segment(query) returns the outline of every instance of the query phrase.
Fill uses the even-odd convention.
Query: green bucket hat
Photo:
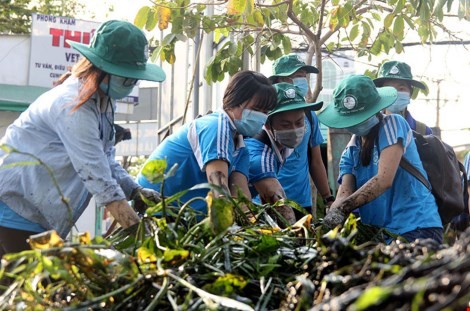
[[[342,80],[335,89],[333,93],[334,102],[330,104],[318,115],[319,121],[331,128],[345,128],[357,125],[365,121],[372,116],[391,105],[397,100],[397,92],[395,88],[391,87],[385,87],[377,88],[369,77],[362,75],[351,75]]]
[[[268,78],[272,81],[276,77],[286,77],[291,75],[300,69],[304,69],[308,73],[317,73],[319,72],[317,68],[313,66],[307,65],[305,63],[298,54],[290,53],[292,54],[285,55],[275,60],[275,61],[272,67],[273,75]]]
[[[69,40],[65,40],[78,51],[95,66],[107,73],[118,76],[135,79],[161,82],[165,80],[166,76],[164,72],[159,66],[147,62],[148,58],[148,42],[143,32],[134,25],[126,21],[111,20],[103,23],[96,31],[90,45],[86,45]]]
[[[300,109],[315,110],[320,110],[324,102],[312,103],[306,103],[304,98],[300,92],[300,90],[298,87],[291,84],[282,82],[274,85],[277,95],[277,101],[276,105],[274,109],[268,113],[268,117],[278,113],[288,111]]]
[[[408,82],[412,85],[423,90],[427,90],[426,86],[422,83],[418,81],[413,79],[410,66],[404,62],[394,61],[390,61],[383,63],[378,72],[377,78],[373,80],[376,86],[381,87],[386,80],[402,80]]]

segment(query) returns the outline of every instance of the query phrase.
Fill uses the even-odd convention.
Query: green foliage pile
[[[272,205],[256,206],[241,196],[237,201],[229,196],[213,197],[210,191],[206,198],[193,199],[206,201],[209,212],[207,218],[178,201],[183,192],[154,203],[148,201],[149,207],[139,224],[124,230],[118,229],[105,239],[100,236],[91,241],[88,234],[81,234],[65,244],[54,231],[30,237],[31,250],[3,256],[0,274],[0,310],[317,310],[459,310],[464,308],[470,299],[470,229],[454,237],[455,243],[446,247],[429,240],[406,243],[398,239],[386,245],[387,232],[362,224],[351,214],[344,225],[327,232],[321,227],[321,222],[313,223],[311,215],[307,215],[293,225],[281,230],[274,218],[283,224]],[[176,168],[167,171],[165,161],[155,161],[145,167],[144,171],[154,182],[163,182],[174,173]],[[281,201],[277,205],[287,204],[297,208],[293,202]],[[244,213],[242,207],[252,211],[248,215]],[[215,188],[210,185],[200,185],[196,187]]]
[[[305,217],[295,225],[283,230],[279,229],[267,213],[270,207],[260,207],[257,211],[257,222],[251,225],[223,227],[208,218],[199,222],[195,213],[190,208],[182,211],[167,206],[166,214],[159,217],[144,217],[139,225],[125,230],[118,229],[107,239],[97,238],[92,241],[85,237],[74,243],[57,243],[49,236],[45,242],[32,244],[36,249],[3,256],[1,278],[3,293],[0,297],[0,309],[5,310],[187,310],[308,310],[361,310],[382,308],[386,310],[462,309],[470,299],[470,245],[470,231],[464,232],[452,247],[445,248],[427,240],[406,244],[398,240],[389,245],[380,242],[382,231],[362,225],[351,215],[343,228],[323,233],[320,224],[310,224],[310,216]],[[231,200],[210,198],[212,206],[233,207]],[[157,209],[162,213],[161,204],[152,209],[152,214]]]

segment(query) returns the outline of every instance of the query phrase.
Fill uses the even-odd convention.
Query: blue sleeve
[[[425,134],[428,135],[433,134],[433,132],[431,128],[427,126],[426,125],[426,129]]]
[[[353,174],[354,162],[352,147],[346,147],[346,149],[344,150],[339,163],[339,168],[338,183],[342,185],[342,177],[347,174]]]
[[[380,128],[379,135],[379,149],[381,153],[386,147],[396,144],[400,142],[404,148],[404,153],[411,142],[413,138],[412,131],[408,123],[402,116],[396,114],[392,114],[384,117],[382,121],[384,125]]]
[[[232,161],[232,156],[234,148],[234,144],[228,119],[226,120],[227,116],[220,114],[222,115],[209,115],[196,120],[189,126],[188,137],[191,147],[200,167],[201,171],[204,171],[207,163],[213,160],[224,160],[230,165]]]
[[[465,157],[464,162],[465,169],[467,174],[467,179],[470,180],[470,152],[468,152]]]
[[[244,147],[239,149],[238,153],[234,158],[232,171],[236,171],[241,173],[242,174],[249,180],[250,159],[248,148]]]
[[[255,183],[260,180],[267,178],[276,178],[276,174],[278,165],[277,161],[275,159],[275,155],[271,148],[263,143],[253,138],[245,139],[245,143],[248,148],[249,154],[249,183]]]
[[[310,129],[313,131],[310,137],[309,143],[310,147],[314,147],[320,145],[324,142],[324,139],[321,133],[318,118],[315,112],[311,111],[310,112],[306,112],[311,114],[312,118],[312,124],[308,125],[311,127],[314,127]]]

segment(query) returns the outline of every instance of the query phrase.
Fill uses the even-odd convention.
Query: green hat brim
[[[103,59],[99,56],[94,53],[92,49],[87,45],[68,40],[67,41],[70,45],[79,52],[93,64],[93,65],[107,73],[118,76],[135,79],[142,80],[161,82],[165,80],[166,76],[165,72],[158,66],[150,63],[146,63],[145,69],[139,69],[134,66],[126,66],[122,64],[117,65],[109,62]]]
[[[382,88],[377,88],[380,98],[379,102],[377,104],[369,106],[369,108],[359,112],[352,113],[349,115],[340,115],[335,108],[334,103],[329,104],[318,116],[319,121],[325,125],[331,128],[347,128],[361,123],[365,121],[377,113],[393,104],[397,98],[397,92],[395,88],[391,87],[380,87]]]
[[[308,73],[319,73],[319,71],[316,67],[309,65],[302,65],[300,66],[294,66],[290,71],[281,73],[274,75],[273,75],[268,78],[272,81],[277,77],[286,77],[291,75],[298,71],[298,70],[303,69]]]
[[[399,80],[407,82],[416,87],[426,91],[427,90],[426,86],[422,83],[416,80],[412,79],[403,78],[387,77],[380,77],[382,78],[377,78],[373,80],[374,84],[379,87],[381,87],[386,80]]]
[[[321,109],[323,105],[323,102],[311,103],[299,102],[295,102],[297,103],[287,104],[289,105],[284,105],[278,109],[273,110],[267,114],[269,115],[267,116],[271,116],[275,114],[287,111],[289,111],[301,109],[312,111],[316,111]]]

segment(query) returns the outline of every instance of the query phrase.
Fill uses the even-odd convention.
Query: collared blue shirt
[[[245,138],[245,143],[249,152],[249,185],[250,191],[253,197],[253,201],[260,204],[260,199],[257,191],[254,186],[255,183],[266,178],[277,178],[279,172],[286,160],[292,153],[293,149],[287,148],[283,148],[277,155],[274,149],[272,141],[267,144],[255,138]]]
[[[13,211],[25,219],[47,230],[54,229],[63,237],[67,235],[72,226],[82,213],[93,194],[98,205],[105,205],[111,202],[124,199],[138,186],[121,166],[114,159],[113,111],[110,106],[115,104],[106,98],[102,103],[96,93],[77,110],[73,111],[81,84],[77,78],[69,77],[65,82],[42,95],[8,128],[1,142],[22,152],[34,155],[47,165],[55,180],[69,203],[71,210],[63,203],[55,184],[48,171],[41,165],[30,163],[36,160],[26,154],[14,153],[7,155],[0,150],[0,165],[0,200]],[[6,166],[22,162],[27,164],[6,168]],[[12,228],[22,229],[12,224]],[[2,221],[1,225],[9,226]]]
[[[396,234],[402,234],[419,228],[442,227],[442,225],[434,197],[430,191],[415,177],[399,166],[396,173],[392,186],[380,196],[359,208],[361,218],[363,222],[385,228]],[[411,130],[404,118],[399,115],[393,114],[384,117],[380,125],[378,146],[374,146],[373,155],[369,165],[363,166],[360,162],[360,152],[361,148],[360,137],[353,136],[345,150],[340,161],[340,169],[338,181],[341,185],[343,175],[348,174],[353,174],[356,180],[356,189],[358,189],[377,174],[378,170],[379,155],[387,147],[399,143],[403,145],[405,158],[427,178],[427,174],[423,168]]]
[[[416,131],[417,126],[416,125],[416,121],[412,116],[408,110],[406,110],[405,114],[405,118],[411,128],[411,129]],[[426,125],[425,135],[429,135],[432,134],[432,130]]]
[[[229,166],[229,174],[235,171],[240,172],[248,178],[249,163],[248,158],[248,152],[245,147],[242,136],[237,134],[235,127],[229,116],[223,111],[200,117],[185,125],[164,140],[150,155],[149,160],[158,159],[166,159],[168,169],[178,163],[178,168],[175,175],[166,179],[164,184],[163,195],[169,196],[190,188],[196,185],[208,182],[205,169],[209,162],[215,160],[225,160]],[[205,197],[209,189],[197,189],[187,193],[180,199],[184,202],[196,197]],[[160,191],[161,184],[154,184],[148,181],[140,172],[137,177],[137,182],[144,187],[150,188]],[[206,213],[206,203],[200,200],[190,204],[192,208]]]
[[[320,145],[325,141],[321,133],[318,119],[315,112],[311,111],[312,119],[312,125],[305,116],[306,131],[305,135],[300,145],[296,147],[290,156],[286,160],[279,172],[277,177],[285,192],[287,198],[296,202],[303,207],[308,207],[312,205],[312,196],[309,172],[308,153],[310,152],[310,148]]]

